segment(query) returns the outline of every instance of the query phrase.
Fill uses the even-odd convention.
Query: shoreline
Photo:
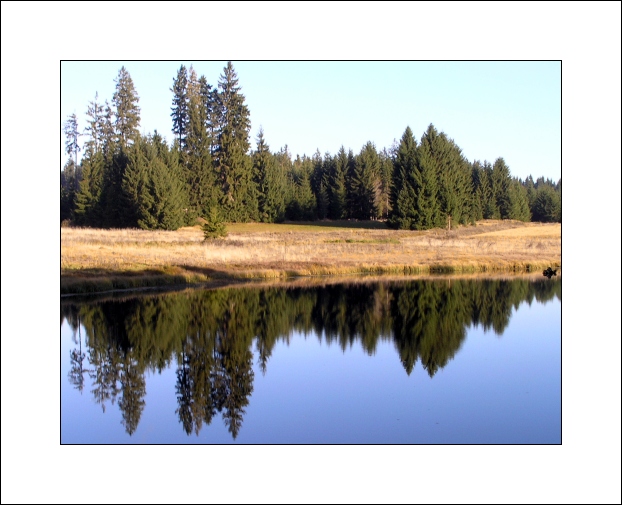
[[[405,278],[415,276],[430,277],[435,275],[472,276],[539,274],[548,267],[557,268],[561,266],[561,225],[507,221],[485,221],[453,230],[438,230],[413,231],[378,229],[376,222],[366,228],[344,223],[339,226],[250,223],[227,226],[228,236],[224,239],[204,241],[200,227],[187,227],[176,231],[104,230],[61,228],[61,253],[60,286],[61,296],[84,295],[121,291],[181,289],[198,286],[222,286],[256,282],[289,282],[295,279],[366,277],[372,276]]]

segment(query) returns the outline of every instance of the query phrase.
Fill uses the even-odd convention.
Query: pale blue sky
[[[373,141],[378,149],[390,148],[394,139],[399,140],[408,125],[418,140],[431,122],[455,141],[469,160],[493,161],[503,156],[512,174],[523,179],[530,175],[558,180],[561,176],[561,61],[237,61],[233,62],[251,114],[251,136],[253,149],[260,124],[273,153],[287,144],[292,154],[336,153],[341,145],[358,153],[367,141]],[[181,64],[190,65],[212,85],[216,86],[227,61],[187,61],[62,61],[61,66],[61,127],[69,114],[76,113],[81,130],[85,127],[88,102],[98,93],[100,103],[107,99],[111,102],[119,69],[123,66],[129,71],[140,99],[142,132],[147,133],[157,130],[170,142],[173,136],[171,130],[172,83]],[[62,162],[66,160],[63,135]]]

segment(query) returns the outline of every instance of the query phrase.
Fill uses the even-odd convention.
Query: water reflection
[[[264,374],[268,374],[270,357],[278,341],[288,341],[293,332],[317,335],[319,341],[338,345],[344,350],[358,344],[371,356],[380,341],[393,341],[405,372],[410,375],[418,362],[431,378],[453,359],[464,341],[469,326],[477,325],[500,336],[508,325],[513,309],[523,302],[546,301],[556,297],[561,301],[561,277],[551,280],[542,279],[494,280],[415,280],[406,282],[341,284],[309,288],[233,288],[154,295],[140,298],[114,299],[78,304],[67,302],[61,304],[61,325],[65,319],[73,329],[74,348],[70,350],[69,382],[82,393],[85,387],[85,376],[91,379],[90,394],[105,412],[107,405],[118,405],[126,432],[131,435],[137,430],[145,406],[146,372],[160,372],[172,366],[176,367],[176,414],[185,432],[198,434],[219,412],[233,439],[238,436],[253,389],[253,345],[258,357],[258,369]]]

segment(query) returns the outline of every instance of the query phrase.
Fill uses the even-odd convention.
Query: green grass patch
[[[265,223],[230,223],[226,224],[227,231],[231,233],[275,233],[298,232],[318,232],[341,231],[348,229],[359,229],[386,230],[388,229],[385,223],[380,221],[344,221],[325,221],[303,222]]]

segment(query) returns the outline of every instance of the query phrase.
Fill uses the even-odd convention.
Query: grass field
[[[561,225],[487,220],[449,231],[440,229],[421,231],[388,230],[382,222],[329,222],[270,224],[254,223],[227,225],[227,238],[204,242],[200,226],[182,228],[176,231],[110,230],[75,228],[61,228],[61,293],[85,293],[105,290],[244,279],[279,279],[297,276],[367,274],[397,275],[438,273],[521,272],[540,271],[547,267],[561,265]]]

